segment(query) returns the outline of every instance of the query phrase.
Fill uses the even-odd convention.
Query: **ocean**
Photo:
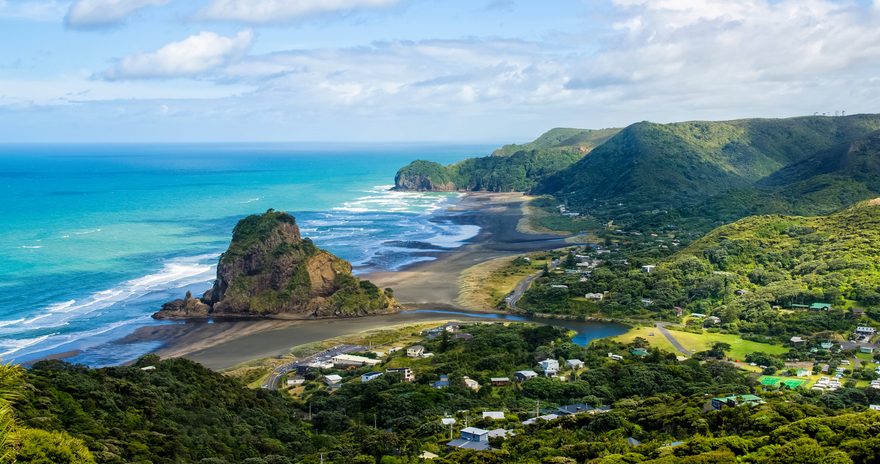
[[[242,217],[272,208],[294,213],[303,235],[312,238],[316,244],[352,262],[357,273],[395,269],[427,258],[425,250],[452,250],[479,232],[475,226],[457,225],[435,214],[456,201],[457,193],[390,192],[396,170],[414,159],[426,159],[446,164],[491,151],[488,146],[342,146],[271,144],[186,144],[178,145],[0,145],[0,297],[0,360],[20,363],[62,353],[77,353],[67,360],[97,367],[129,361],[158,347],[147,344],[124,346],[106,344],[143,326],[162,323],[149,318],[165,301],[181,297],[187,289],[198,295],[211,286],[217,258],[227,247],[233,226]]]

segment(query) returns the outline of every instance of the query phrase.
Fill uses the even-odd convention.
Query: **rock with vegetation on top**
[[[310,318],[349,317],[391,312],[398,308],[390,289],[382,290],[370,282],[356,278],[349,263],[314,245],[310,239],[302,238],[294,217],[284,212],[269,210],[265,214],[247,216],[236,225],[229,248],[220,258],[217,269],[217,277],[212,288],[201,299],[193,298],[189,293],[185,299],[169,302],[153,317],[158,318],[181,318],[219,316],[279,316]]]

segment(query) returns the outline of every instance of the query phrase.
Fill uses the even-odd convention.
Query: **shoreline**
[[[184,357],[201,363],[213,369],[224,369],[255,359],[282,355],[294,346],[383,327],[395,324],[448,319],[449,315],[416,313],[411,310],[474,310],[457,305],[460,274],[469,267],[496,258],[567,246],[562,236],[545,234],[537,235],[517,231],[517,225],[523,216],[522,205],[528,198],[520,193],[481,193],[468,193],[444,212],[438,212],[435,220],[449,220],[461,225],[478,225],[481,231],[458,248],[431,253],[433,260],[413,263],[395,271],[380,271],[359,275],[382,287],[392,287],[403,310],[394,314],[338,319],[302,319],[280,318],[229,320],[191,320],[140,328],[115,342],[119,344],[160,342],[163,346],[151,352],[162,357]],[[509,314],[495,311],[474,311],[482,313]]]

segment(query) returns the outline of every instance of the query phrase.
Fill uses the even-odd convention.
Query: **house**
[[[628,437],[627,440],[627,444],[630,446],[638,446],[642,444],[641,442],[633,437]]]
[[[456,340],[469,340],[473,339],[473,335],[472,335],[468,333],[457,333],[452,337]]]
[[[743,289],[739,289],[735,291],[735,295],[739,296],[743,296],[747,294],[748,292],[747,290]]]
[[[540,420],[541,421],[549,421],[557,419],[560,416],[556,414],[548,414],[532,418],[522,422],[523,425],[531,425],[536,423]]]
[[[799,344],[805,342],[805,341],[802,337],[798,336],[794,336],[789,340],[794,344]]]
[[[869,405],[869,409],[872,410],[876,411],[880,411],[880,405]]]
[[[828,311],[832,309],[832,305],[827,303],[812,303],[809,307],[810,310],[821,310]]]
[[[523,370],[515,372],[514,376],[517,381],[522,382],[532,378],[538,377],[538,375],[535,371],[529,370]]]
[[[410,382],[410,383],[415,381],[415,377],[413,371],[407,367],[402,368],[394,368],[386,369],[386,373],[393,374],[399,374],[404,382]]]
[[[693,313],[690,314],[690,317],[695,318],[705,318],[706,316],[706,314],[693,312]]]
[[[652,299],[646,298],[642,298],[641,301],[642,305],[646,306],[650,306],[654,303]]]
[[[566,289],[566,291],[569,287],[566,285],[551,285],[551,288],[558,289]]]
[[[287,386],[292,387],[300,386],[304,384],[305,380],[306,379],[300,378],[288,378],[286,384],[287,382]]]
[[[644,348],[635,348],[631,350],[631,354],[635,356],[641,357],[649,355],[648,354],[648,350]]]
[[[441,418],[441,424],[445,426],[453,425],[457,422],[455,418],[449,417],[445,417]]]
[[[858,326],[855,331],[857,334],[873,336],[876,332],[876,329],[872,327],[868,326]]]
[[[508,377],[492,377],[490,380],[492,386],[506,386],[510,385],[511,381]]]
[[[420,345],[415,345],[407,348],[407,356],[413,358],[417,358],[422,357],[425,351],[424,346]]]
[[[488,443],[490,431],[473,427],[468,427],[460,431],[460,438],[451,441],[447,443],[449,447],[482,451],[492,449]]]
[[[361,381],[362,383],[366,383],[376,379],[382,376],[384,374],[381,372],[367,372],[369,373],[362,374],[361,377]]]
[[[440,457],[439,456],[439,455],[432,453],[428,451],[424,451],[423,453],[419,455],[419,458],[425,460],[432,460]]]
[[[603,301],[604,299],[604,294],[602,293],[586,293],[585,295],[585,299],[595,301]]]
[[[714,409],[719,410],[726,406],[733,407],[744,405],[752,406],[762,404],[764,403],[763,399],[755,395],[748,394],[744,395],[733,395],[725,397],[719,397],[711,399],[711,404]]]
[[[340,354],[330,359],[334,367],[340,368],[349,367],[372,366],[380,364],[381,360],[346,354]]]
[[[140,368],[140,370],[145,371],[151,371],[156,370],[156,366],[152,365],[148,366],[147,366]]]
[[[651,273],[655,270],[657,266],[655,265],[646,265],[641,267],[643,273]]]
[[[622,361],[623,359],[623,357],[622,356],[611,353],[608,353],[608,357],[613,360],[618,361]]]
[[[855,319],[859,319],[865,315],[865,310],[861,308],[851,308],[850,312],[851,316]]]
[[[480,384],[476,381],[466,376],[462,379],[465,387],[470,389],[474,391],[478,391],[480,388]]]
[[[833,343],[831,342],[824,342],[820,343],[820,348],[824,350],[829,350],[833,347]]]
[[[873,354],[874,350],[874,348],[870,346],[861,346],[860,349],[860,353],[869,354]]]
[[[590,412],[597,411],[597,408],[587,404],[570,404],[572,405],[567,405],[557,408],[556,413],[560,415],[572,415],[586,412]]]
[[[449,376],[446,374],[441,374],[439,380],[434,382],[433,387],[437,389],[449,387]]]
[[[566,363],[570,369],[575,370],[576,370],[580,369],[584,367],[584,362],[578,359],[570,359],[566,361]]]
[[[554,359],[546,359],[539,362],[539,364],[545,375],[546,376],[554,376],[558,373],[559,369],[559,362]]]
[[[719,317],[715,316],[710,316],[706,318],[706,322],[713,324],[719,324],[721,323],[721,319]]]
[[[499,411],[484,411],[482,414],[482,418],[484,419],[499,420],[504,420],[505,416],[503,412]]]
[[[324,376],[324,383],[329,387],[335,389],[340,387],[343,380],[341,376],[333,374]]]
[[[809,377],[812,373],[806,369],[800,368],[801,369],[797,369],[796,374],[797,377]]]

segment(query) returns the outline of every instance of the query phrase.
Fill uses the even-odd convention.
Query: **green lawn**
[[[721,342],[731,345],[731,349],[728,353],[728,357],[732,360],[740,361],[744,361],[746,354],[754,352],[762,352],[770,354],[782,354],[787,352],[789,349],[782,345],[774,345],[756,342],[742,339],[740,336],[732,334],[710,333],[706,332],[699,334],[687,332],[676,331],[670,328],[670,333],[689,351],[696,352],[708,350],[714,343]]]
[[[648,341],[651,347],[654,347],[664,351],[680,354],[660,331],[653,327],[635,327],[623,334],[613,338],[615,340],[624,344],[632,343],[635,338],[640,337]]]

